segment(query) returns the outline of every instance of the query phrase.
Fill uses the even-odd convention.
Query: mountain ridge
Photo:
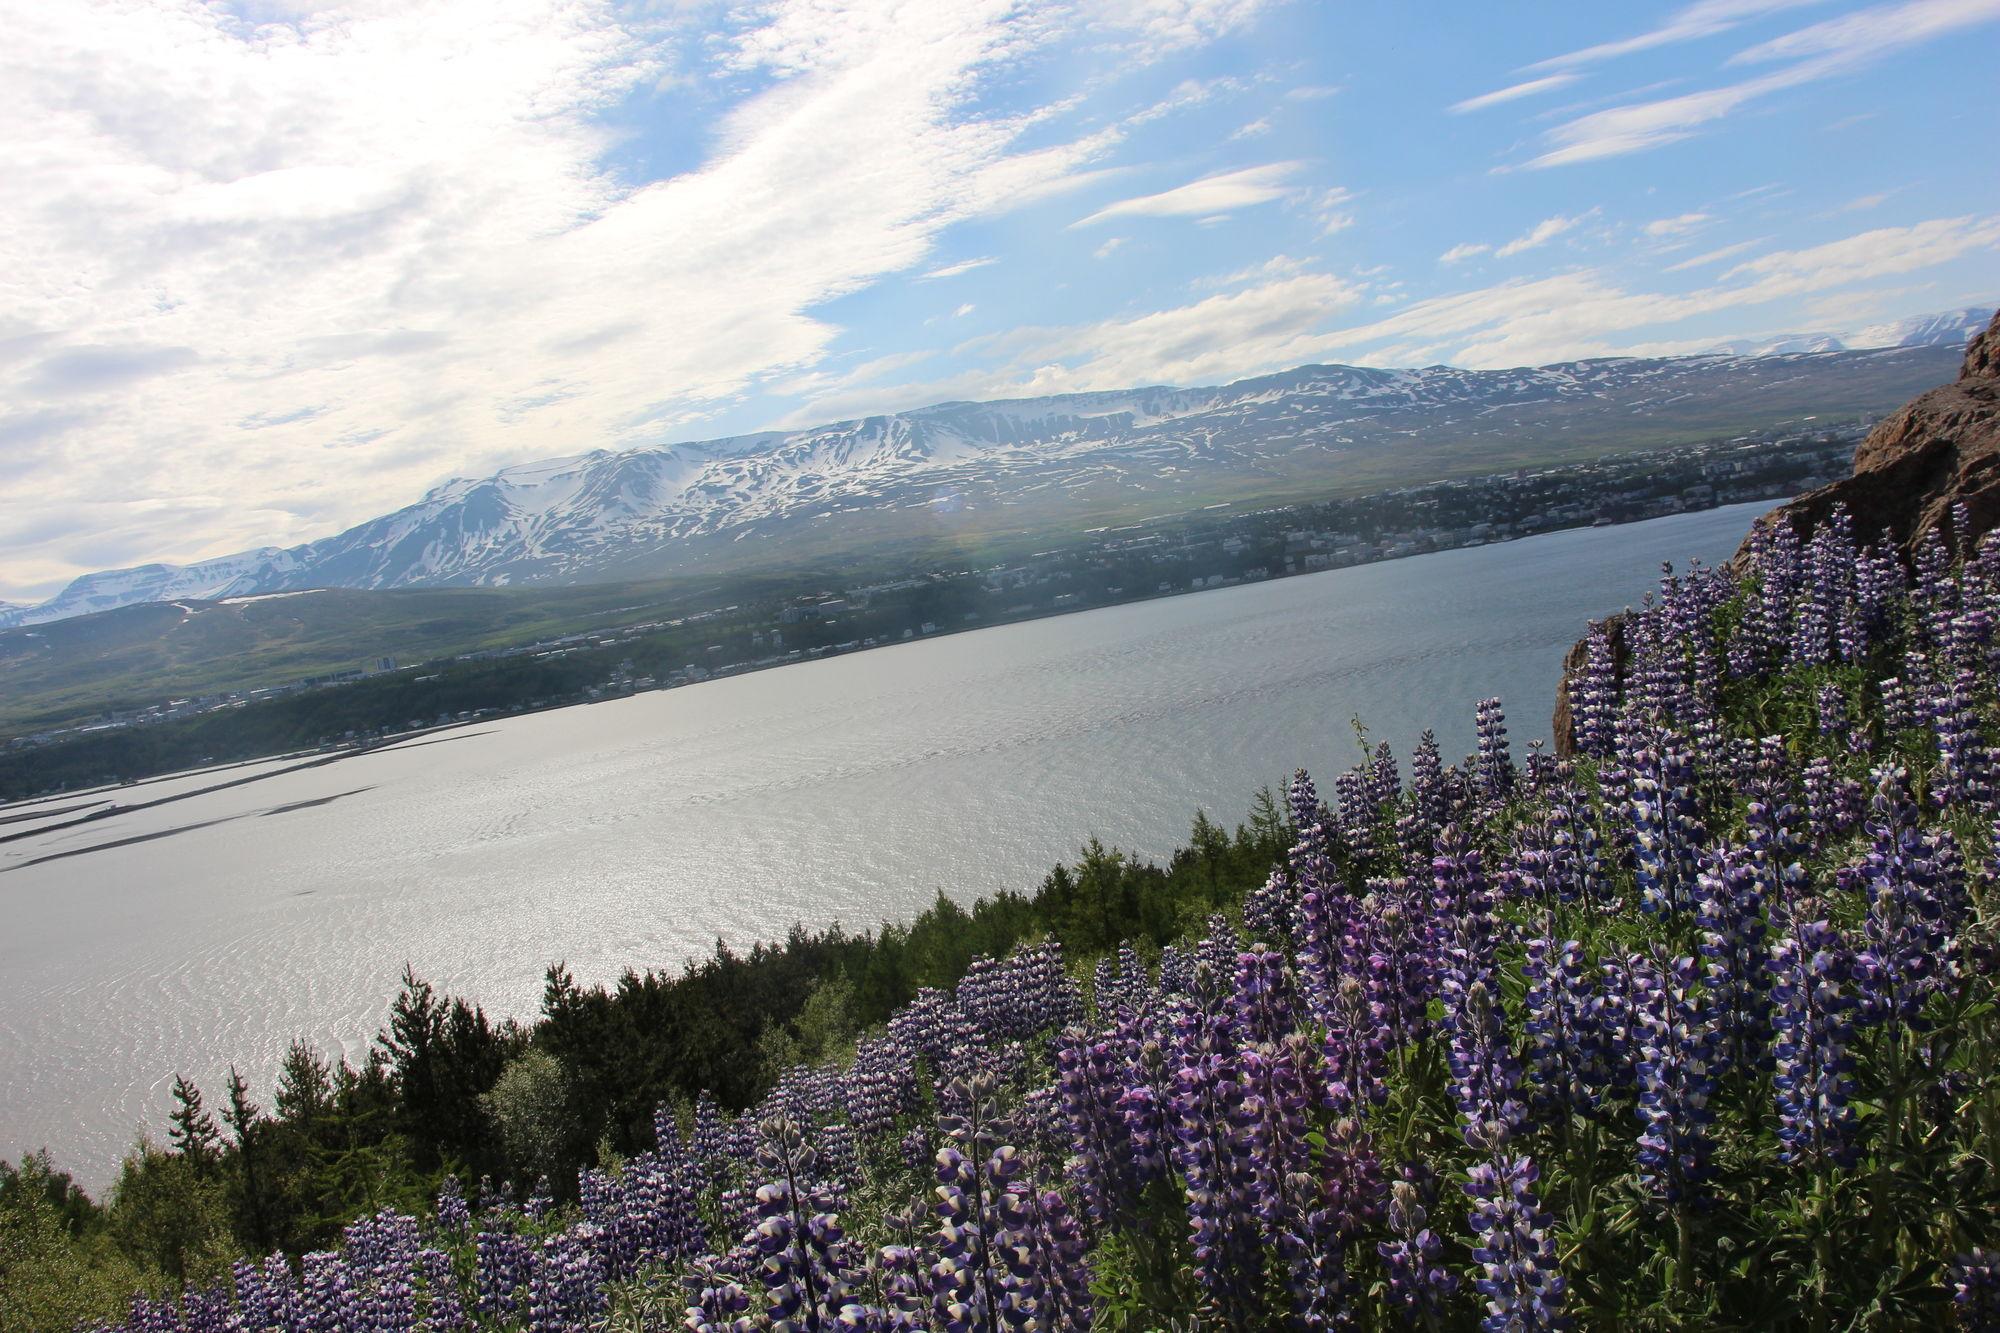
[[[810,427],[555,457],[439,483],[416,502],[311,543],[262,547],[186,564],[158,562],[82,575],[45,603],[0,609],[0,628],[30,625],[146,602],[249,596],[311,587],[382,588],[593,581],[661,572],[705,558],[734,558],[747,537],[769,542],[819,540],[844,529],[876,539],[1005,525],[1023,529],[1139,508],[1253,500],[1349,483],[1400,484],[1468,459],[1475,448],[1520,461],[1537,449],[1603,453],[1649,429],[1712,433],[1740,422],[1822,411],[1888,409],[1929,376],[1930,347],[1749,357],[1599,358],[1493,371],[1309,365],[1214,386],[1137,388],[988,401],[957,400]],[[1873,373],[1886,380],[1880,393],[1864,394],[1847,381]]]

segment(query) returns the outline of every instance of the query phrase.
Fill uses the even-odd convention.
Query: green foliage
[[[568,1075],[559,1061],[545,1051],[530,1048],[507,1062],[490,1091],[481,1095],[479,1104],[497,1129],[510,1161],[528,1176],[555,1178],[568,1157],[567,1147],[574,1131]]]
[[[0,1162],[0,1330],[66,1330],[82,1324],[121,1317],[130,1293],[142,1285],[141,1271],[108,1238],[102,1213],[64,1175],[51,1168],[46,1154],[29,1154],[17,1168]]]
[[[222,1189],[198,1159],[160,1150],[144,1140],[126,1157],[106,1208],[107,1229],[114,1243],[137,1269],[155,1279],[161,1290],[176,1290],[187,1282],[209,1282],[225,1273],[238,1248],[230,1225]]]

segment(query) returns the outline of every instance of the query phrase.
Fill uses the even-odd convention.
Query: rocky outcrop
[[[1886,532],[1905,553],[1928,531],[1939,528],[1947,538],[1974,541],[2000,525],[2000,316],[1969,343],[1958,380],[1925,393],[1879,424],[1857,448],[1851,476],[1797,498],[1758,520],[1760,526],[1786,521],[1803,534],[1817,526],[1838,505],[1848,509],[1858,541],[1873,541]],[[1953,532],[1953,506],[1963,504],[1970,528],[1965,534]]]
[[[1803,535],[1818,526],[1839,505],[1849,512],[1857,540],[1871,543],[1885,534],[1906,556],[1926,532],[1937,529],[1950,541],[1974,542],[2000,526],[2000,312],[1991,324],[1969,342],[1958,380],[1925,393],[1877,425],[1856,449],[1852,475],[1792,500],[1758,519],[1757,527],[1787,522]],[[1569,679],[1584,665],[1585,643],[1580,641],[1567,655],[1553,723],[1553,740],[1557,754],[1573,754],[1574,742],[1568,707]],[[1750,543],[1747,539],[1732,562],[1739,568],[1747,561]],[[1967,531],[1955,531],[1954,510],[1962,505]]]

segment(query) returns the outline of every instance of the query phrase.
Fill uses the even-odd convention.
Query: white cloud
[[[1902,48],[2000,18],[2000,0],[1904,0],[1808,27],[1739,52],[1730,64],[1796,61],[1769,73],[1729,85],[1668,98],[1630,103],[1581,116],[1553,127],[1545,136],[1551,148],[1528,163],[1537,169],[1597,160],[1679,142],[1752,102],[1772,94],[1856,69]]]
[[[1551,91],[1574,82],[1581,76],[1565,73],[1546,76],[1515,84],[1453,104],[1449,109],[1454,113],[1463,114]]]
[[[1816,0],[1699,0],[1674,12],[1662,24],[1634,36],[1589,47],[1541,62],[1531,68],[1565,68],[1597,62],[1666,45],[1677,44],[1720,34],[1746,22],[1774,13],[1820,2]]]
[[[975,311],[976,307],[973,303],[963,303],[956,308],[953,313],[953,318],[962,318],[971,314]]]
[[[722,111],[704,155],[668,179],[632,183],[605,165],[617,143],[604,115],[651,90],[671,61],[651,27],[626,26],[604,0],[428,0],[327,10],[293,22],[251,27],[206,6],[0,0],[8,40],[0,50],[0,263],[8,334],[33,334],[35,351],[0,368],[11,485],[0,491],[0,545],[10,586],[33,587],[104,564],[208,556],[268,541],[301,541],[404,503],[439,474],[477,472],[518,459],[657,439],[827,358],[840,331],[818,308],[891,274],[922,270],[943,228],[1076,186],[1119,139],[1115,130],[1071,141],[1038,129],[1041,113],[984,110],[985,80],[1060,35],[1052,20],[1002,0],[862,1],[831,11],[811,0],[774,0],[746,12],[753,26],[691,49],[746,93]],[[1189,32],[1239,20],[1182,6]],[[1173,6],[1152,5],[1141,21],[1171,23]]]
[[[1879,5],[1804,28],[1749,48],[1732,57],[1731,64],[1830,57],[1843,62],[1870,57],[1897,48],[1924,42],[1961,29],[2000,19],[2000,0],[1906,0],[1902,3]]]
[[[2000,247],[2000,217],[1940,219],[1907,227],[1880,229],[1818,246],[1772,253],[1728,271],[1714,286],[1684,294],[1630,292],[1602,271],[1586,270],[1426,299],[1380,321],[1326,335],[1322,355],[1387,343],[1391,362],[1412,347],[1426,347],[1471,368],[1491,368],[1663,348],[1655,336],[1642,341],[1631,334],[1707,315],[1837,290],[1853,284],[1914,272],[1969,254]]]
[[[1323,238],[1353,226],[1356,219],[1349,206],[1354,202],[1354,194],[1342,187],[1332,187],[1306,195],[1306,203],[1319,229],[1319,235]]]
[[[993,256],[971,258],[935,268],[922,275],[923,280],[938,280],[957,276],[999,262]]]
[[[1310,101],[1323,100],[1337,95],[1341,90],[1337,85],[1304,85],[1291,88],[1284,94],[1288,101]]]
[[[1759,291],[1775,295],[1814,291],[1835,285],[1909,272],[1970,253],[2000,246],[2000,216],[1983,218],[1969,216],[1924,222],[1908,226],[1881,228],[1806,249],[1776,252],[1745,262],[1725,272],[1724,279],[1754,275]]]
[[[1492,247],[1483,243],[1461,243],[1450,248],[1439,256],[1439,263],[1447,265],[1453,265],[1490,252]]]
[[[1207,79],[1187,79],[1178,84],[1167,96],[1126,117],[1124,124],[1129,127],[1141,126],[1185,110],[1204,105],[1221,97],[1237,95],[1247,90],[1250,85],[1232,76],[1219,76]]]
[[[1277,201],[1292,192],[1286,181],[1300,169],[1298,162],[1278,162],[1210,176],[1164,192],[1119,201],[1082,218],[1071,226],[1083,227],[1121,217],[1218,217],[1234,210]]]
[[[1185,306],[1069,327],[1020,329],[982,342],[983,349],[1005,356],[1004,366],[990,384],[999,392],[1046,393],[1125,387],[1148,383],[1195,384],[1248,375],[1310,361],[1317,338],[1337,313],[1360,302],[1362,290],[1329,274],[1305,272],[1217,295]]]
[[[1229,136],[1232,141],[1259,137],[1269,133],[1273,127],[1269,117],[1263,117],[1247,123],[1240,127]]]
[[[1093,251],[1093,256],[1097,259],[1102,260],[1109,257],[1126,243],[1126,238],[1119,236],[1114,236],[1107,239]]]
[[[1740,242],[1718,248],[1683,260],[1668,267],[1665,272],[1681,272],[1708,265],[1745,253],[1764,243],[1763,239]]]
[[[1541,246],[1559,236],[1572,230],[1588,217],[1589,213],[1576,216],[1555,215],[1544,220],[1519,237],[1499,247],[1494,253],[1497,258],[1507,258]]]
[[[1713,219],[1711,215],[1703,212],[1691,212],[1674,217],[1658,219],[1645,224],[1643,230],[1649,237],[1677,237],[1698,229]]]
[[[1267,6],[1266,0],[1099,0],[1096,6],[1102,23],[1122,33],[1135,34],[1141,43],[1155,51],[1196,45],[1250,24]]]
[[[1370,306],[1371,291],[1285,261],[1267,271],[1247,270],[1218,281],[1251,285],[1179,307],[1075,326],[1025,329],[973,340],[957,351],[985,353],[993,368],[886,393],[909,405],[938,399],[1114,388],[1149,383],[1204,383],[1332,358],[1374,365],[1407,365],[1443,360],[1477,369],[1539,364],[1592,356],[1683,353],[1713,345],[1718,335],[1697,331],[1677,339],[1669,332],[1676,324],[1801,296],[1823,296],[1851,286],[1918,270],[2000,245],[2000,218],[1967,217],[1878,230],[1815,247],[1775,253],[1738,267],[1707,288],[1680,294],[1629,290],[1602,270],[1583,270],[1440,295],[1410,304],[1369,322],[1338,328],[1338,315]]]

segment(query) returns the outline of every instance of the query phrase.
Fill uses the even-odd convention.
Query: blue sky
[[[1862,327],[2000,296],[2000,185],[1990,133],[2000,0],[1704,0],[1688,5],[1427,6],[1230,0],[1118,0],[1046,6],[995,0],[654,0],[428,0],[346,4],[0,0],[11,41],[0,55],[0,382],[0,598],[39,598],[85,570],[309,540],[410,501],[441,479],[550,456],[795,425],[948,399],[1224,380],[1310,361],[1497,367],[1599,355],[1694,351],[1728,336]]]

